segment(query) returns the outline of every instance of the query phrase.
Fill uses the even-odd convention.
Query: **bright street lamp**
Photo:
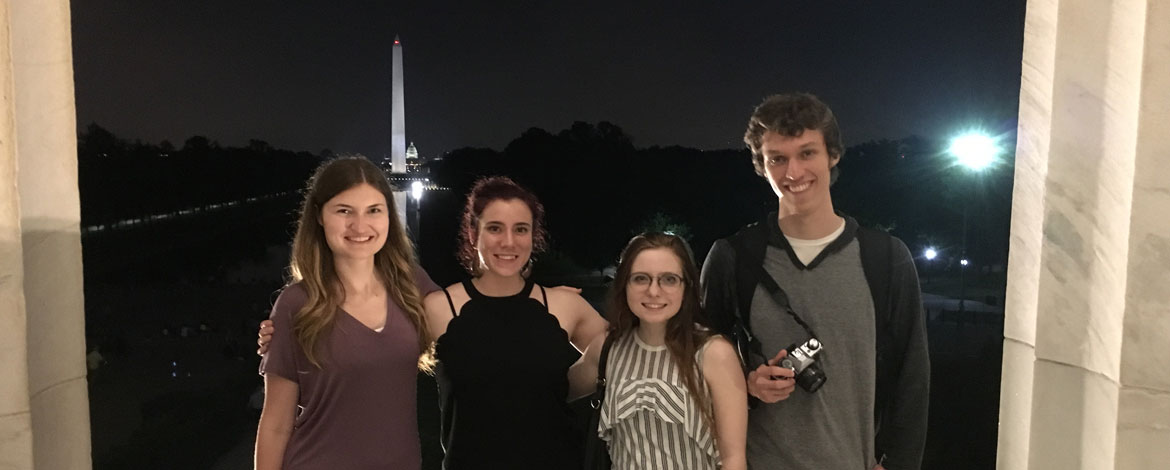
[[[995,138],[980,132],[969,132],[953,138],[947,152],[953,156],[959,165],[977,173],[991,166],[1001,151]],[[963,200],[963,218],[961,254],[960,285],[959,310],[962,314],[965,310],[965,268],[968,264],[966,249],[967,245],[968,203],[969,195],[964,195]]]
[[[956,157],[959,164],[972,170],[978,171],[986,168],[991,165],[1000,151],[995,139],[985,134],[974,132],[961,135],[952,140],[947,152]]]
[[[927,261],[926,266],[924,273],[924,278],[926,283],[929,283],[929,278],[931,265],[933,261],[938,255],[936,249],[932,247],[927,247],[923,254]]]

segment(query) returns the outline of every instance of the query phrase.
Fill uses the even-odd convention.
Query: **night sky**
[[[742,147],[741,138],[750,109],[769,93],[806,90],[820,95],[836,111],[847,144],[912,135],[941,138],[973,125],[1013,130],[1018,98],[1025,0],[954,1],[950,0],[691,2],[441,2],[218,0],[73,0],[72,15],[78,127],[94,122],[125,138],[155,143],[168,138],[176,147],[196,133],[235,147],[257,138],[285,149],[385,155],[389,150],[390,54],[396,32],[404,44],[406,135],[427,157],[465,146],[501,148],[531,126],[556,132],[576,121],[609,121],[625,129],[638,147],[676,145],[708,149]]]

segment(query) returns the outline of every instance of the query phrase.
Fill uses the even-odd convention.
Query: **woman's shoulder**
[[[458,296],[466,296],[466,290],[461,281],[438,289],[425,296],[428,298],[445,298],[449,295],[453,297]]]
[[[441,289],[432,279],[426,271],[421,265],[415,264],[412,267],[416,287],[418,288],[421,294],[425,296]]]
[[[280,295],[276,296],[276,304],[287,303],[294,303],[299,306],[304,304],[309,297],[309,290],[305,288],[304,283],[298,281],[282,287]]]
[[[701,363],[706,364],[720,364],[739,363],[738,354],[730,341],[722,335],[715,334],[707,338],[699,352],[701,355]]]
[[[302,282],[298,281],[287,285],[281,289],[273,305],[271,318],[283,317],[290,318],[306,304],[307,300],[307,291]]]
[[[542,295],[540,291],[543,289],[544,293],[547,298],[550,305],[574,307],[579,307],[583,305],[588,305],[588,303],[576,290],[566,286],[559,286],[553,287],[536,284],[531,296],[537,298]]]
[[[432,308],[442,307],[443,310],[449,310],[449,301],[461,304],[460,300],[467,297],[466,291],[462,283],[456,283],[446,287],[435,290],[424,296],[424,306],[428,306]]]

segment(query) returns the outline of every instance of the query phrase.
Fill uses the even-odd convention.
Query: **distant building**
[[[412,141],[406,151],[406,174],[415,174],[421,172],[422,168],[422,163],[424,163],[419,157],[419,153]]]

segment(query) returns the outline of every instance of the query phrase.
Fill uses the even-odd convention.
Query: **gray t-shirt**
[[[853,240],[839,251],[827,255],[811,270],[797,266],[787,252],[774,246],[768,246],[763,267],[786,292],[793,309],[814,331],[823,345],[819,359],[827,380],[819,391],[810,394],[798,386],[788,399],[772,404],[761,403],[749,412],[747,455],[749,467],[755,469],[842,469],[869,470],[874,466],[875,326],[873,302],[862,267],[857,240]],[[764,354],[770,357],[792,344],[803,344],[810,336],[794,319],[782,310],[763,287],[757,286],[751,309],[752,330],[761,343]]]

